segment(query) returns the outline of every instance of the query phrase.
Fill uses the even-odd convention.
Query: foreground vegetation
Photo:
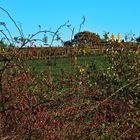
[[[75,64],[68,63],[69,58],[60,58],[56,60],[57,63],[53,66],[54,60],[52,60],[51,67],[52,71],[51,75],[52,81],[50,81],[50,70],[48,65],[42,60],[31,60],[21,59],[15,63],[14,59],[11,63],[2,67],[7,67],[4,71],[2,77],[2,83],[1,87],[2,91],[0,110],[1,124],[1,132],[0,130],[1,139],[38,139],[42,140],[51,139],[118,139],[139,139],[140,134],[139,131],[139,123],[140,119],[139,112],[139,99],[140,87],[139,83],[140,73],[140,50],[132,51],[128,48],[117,51],[113,49],[111,50],[106,50],[103,55],[85,56],[78,57],[78,62]],[[70,72],[69,69],[74,70],[74,72]]]

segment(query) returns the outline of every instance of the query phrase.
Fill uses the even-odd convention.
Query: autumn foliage
[[[14,139],[91,139],[120,139],[124,138],[129,139],[138,139],[139,135],[139,124],[138,126],[139,118],[139,93],[140,89],[139,82],[139,73],[140,69],[139,54],[139,50],[135,51],[131,51],[128,47],[128,49],[123,49],[119,51],[112,49],[106,51],[107,58],[110,62],[110,65],[107,70],[103,71],[92,70],[88,67],[85,67],[85,71],[81,73],[78,68],[74,74],[65,72],[58,75],[54,78],[52,83],[49,83],[48,78],[48,74],[45,72],[40,75],[32,72],[30,68],[25,65],[26,61],[24,60],[24,63],[19,63],[19,60],[11,62],[6,65],[2,74],[1,87],[2,90],[1,95],[1,107],[0,112],[1,124],[1,130],[0,132],[1,138]]]

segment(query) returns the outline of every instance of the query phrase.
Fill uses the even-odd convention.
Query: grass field
[[[79,56],[77,60],[77,64],[76,66],[83,66],[83,67],[92,64],[90,63],[94,63],[97,70],[105,70],[109,65],[109,63],[106,57],[104,56],[106,55],[92,55],[90,56]],[[56,58],[52,57],[54,58],[51,58],[52,72],[54,74],[58,74],[63,70],[67,72],[71,72],[74,71],[75,66],[74,65],[71,65],[71,61],[70,58],[66,57],[62,57]],[[31,59],[33,60],[28,60],[28,66],[29,66],[33,69],[38,73],[42,72],[47,70],[49,66],[48,67],[47,60]]]

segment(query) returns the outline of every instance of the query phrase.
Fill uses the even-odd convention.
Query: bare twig
[[[83,24],[84,26],[84,24],[86,20],[84,15],[82,18],[82,21],[79,27],[79,33],[81,30]]]
[[[21,23],[19,21],[20,32],[21,30],[22,37],[24,37],[24,35]]]
[[[13,38],[9,30],[6,26],[4,26],[9,35],[10,39],[11,38],[13,44]]]
[[[71,28],[71,25],[66,26],[68,27],[68,28],[71,32],[71,37],[70,41],[72,42],[72,41],[74,34],[75,28],[73,28],[75,27]]]
[[[19,32],[21,37],[22,37],[22,33],[20,29],[17,24],[8,11],[1,7],[0,8],[1,10],[5,12],[12,21],[16,27]]]
[[[35,36],[39,34],[44,33],[51,32],[49,31],[43,30],[45,31],[39,31],[34,34],[31,35],[31,37],[28,37],[30,38],[24,41],[23,42],[21,46],[21,49],[23,47],[31,41]]]
[[[4,30],[0,30],[1,34],[5,35],[4,36],[11,45],[11,42],[7,35],[2,31]]]
[[[63,25],[59,26],[57,30],[55,32],[51,32],[53,33],[53,35],[52,39],[50,45],[51,47],[53,43],[55,39],[55,38],[58,34],[59,30],[64,27],[68,25],[67,24],[70,22],[68,21],[66,21]]]

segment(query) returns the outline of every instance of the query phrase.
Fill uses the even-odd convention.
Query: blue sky
[[[140,20],[139,16],[140,12],[139,13],[140,0],[0,0],[0,6],[6,9],[12,16],[18,24],[21,23],[25,35],[35,33],[38,29],[38,25],[42,25],[42,29],[50,29],[54,31],[62,24],[68,20],[70,20],[72,27],[75,27],[76,31],[74,32],[78,32],[79,26],[82,20],[82,16],[86,16],[86,21],[81,30],[87,30],[98,33],[101,37],[105,31],[112,33],[114,33],[117,37],[117,33],[120,32],[123,38],[125,33],[129,33],[131,31],[137,35],[135,36],[140,36]],[[0,21],[4,21],[7,25],[13,35],[13,36],[17,36],[18,33],[12,22],[8,18],[4,12],[0,10]],[[61,31],[61,34],[64,40],[70,39],[70,32],[67,28]]]

